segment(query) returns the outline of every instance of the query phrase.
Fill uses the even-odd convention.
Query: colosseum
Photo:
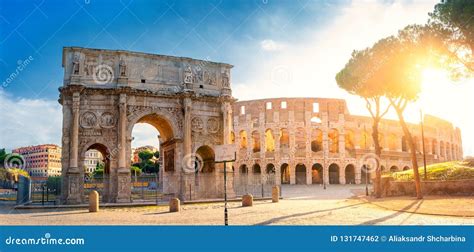
[[[234,102],[234,130],[231,134],[231,139],[237,146],[237,159],[234,165],[234,174],[237,178],[244,176],[260,177],[264,174],[275,174],[276,184],[356,184],[369,182],[374,173],[365,174],[366,169],[362,169],[367,156],[374,152],[374,148],[371,133],[372,121],[370,117],[350,115],[345,100],[339,99],[311,98],[275,98],[258,100]],[[461,133],[459,128],[454,128],[451,123],[433,116],[426,115],[423,122],[427,164],[462,159]],[[379,125],[382,152],[380,165],[383,173],[411,169],[410,154],[398,121],[384,119]],[[420,124],[409,124],[410,130],[414,136],[417,150],[422,151],[421,130]],[[423,165],[423,152],[418,151],[418,164]]]

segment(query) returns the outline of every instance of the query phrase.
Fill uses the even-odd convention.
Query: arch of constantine
[[[214,198],[221,197],[223,193],[223,165],[215,162],[214,146],[234,143],[237,147],[237,160],[227,171],[229,180],[234,182],[246,177],[263,178],[265,174],[272,174],[276,184],[351,183],[365,182],[360,160],[373,151],[370,132],[371,118],[350,115],[344,100],[311,98],[281,98],[238,102],[232,97],[230,71],[232,66],[228,64],[185,58],[116,50],[92,49],[66,46],[63,50],[64,85],[60,89],[59,102],[63,105],[62,158],[62,202],[69,204],[84,203],[84,170],[82,166],[86,151],[92,149],[99,150],[104,158],[104,173],[102,202],[131,202],[131,155],[132,129],[136,123],[148,123],[159,131],[160,151],[164,164],[159,173],[160,180],[165,181],[163,191],[183,199]],[[425,140],[428,163],[462,158],[461,137],[460,130],[453,128],[451,123],[429,116],[425,116]],[[381,164],[383,169],[390,171],[410,168],[410,158],[397,121],[384,120],[380,125],[383,151]],[[419,125],[409,125],[416,137],[417,145],[421,151]],[[231,184],[228,189],[232,195],[233,188]]]
[[[63,51],[64,85],[60,89],[60,102],[63,106],[62,167],[63,180],[62,187],[62,200],[69,204],[82,203],[85,199],[83,186],[84,170],[81,166],[87,150],[95,149],[101,152],[105,163],[102,201],[108,202],[130,202],[131,167],[131,154],[132,128],[137,123],[147,123],[155,127],[160,133],[160,149],[164,165],[159,178],[167,181],[165,191],[184,198],[192,194],[199,198],[199,192],[188,192],[188,184],[194,183],[199,176],[195,174],[193,152],[198,154],[205,166],[199,173],[218,174],[219,165],[208,161],[215,159],[212,146],[229,142],[232,124],[231,107],[233,100],[230,87],[230,73],[231,65],[199,60],[124,51],[91,49],[66,46]],[[206,194],[211,196],[218,194],[221,187],[208,185],[216,189]]]

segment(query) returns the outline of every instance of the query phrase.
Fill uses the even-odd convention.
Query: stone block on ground
[[[279,202],[280,193],[280,189],[279,186],[273,186],[272,189],[272,202],[275,203]]]
[[[99,194],[98,192],[94,190],[95,191],[91,191],[89,195],[89,212],[98,212],[99,210]]]
[[[253,206],[253,196],[251,194],[247,194],[242,197],[242,206],[245,207]]]
[[[179,212],[180,210],[180,200],[177,198],[172,198],[171,200],[170,198],[169,207],[169,211],[172,212]]]

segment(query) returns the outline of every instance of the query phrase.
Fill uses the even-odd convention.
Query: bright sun
[[[422,83],[422,92],[420,98],[420,102],[425,106],[429,106],[441,102],[448,92],[450,94],[450,85],[452,85],[449,79],[447,72],[442,70],[431,68],[426,68],[422,74],[423,78]]]
[[[446,85],[449,81],[447,77],[447,73],[444,71],[432,68],[427,68],[422,71],[423,80],[422,85],[423,91],[426,91],[435,87],[438,88]]]

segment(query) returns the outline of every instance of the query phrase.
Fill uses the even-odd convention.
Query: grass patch
[[[427,166],[427,180],[441,181],[448,180],[474,179],[474,167],[472,163],[464,161],[453,161],[447,162],[434,164]],[[392,177],[396,181],[413,181],[413,169],[410,170],[391,173],[389,174],[385,174],[384,177]],[[419,173],[422,180],[424,177],[424,170],[423,166],[419,167]]]

